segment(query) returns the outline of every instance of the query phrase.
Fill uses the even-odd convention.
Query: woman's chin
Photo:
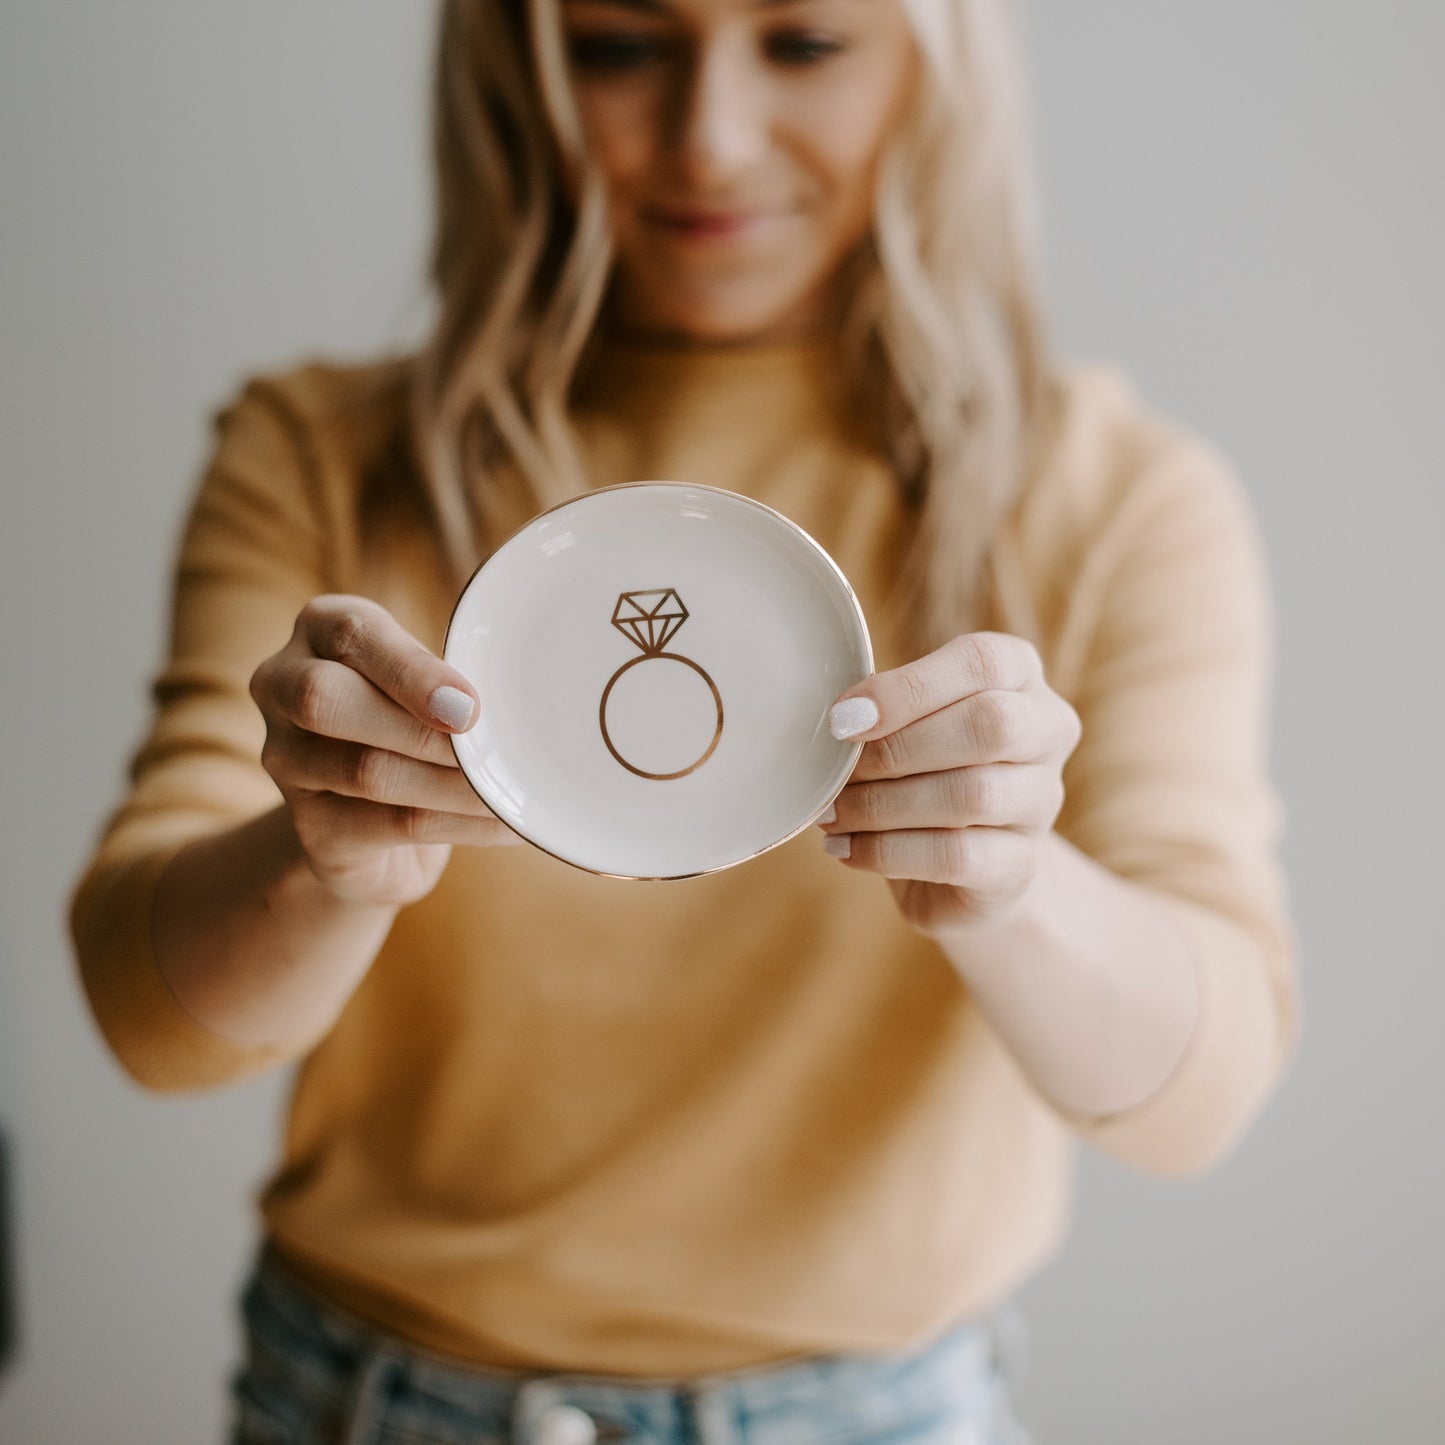
[[[748,308],[729,305],[713,307],[670,307],[616,318],[617,328],[623,334],[693,345],[757,344],[806,339],[816,334],[816,317],[795,307],[770,308],[766,307]]]

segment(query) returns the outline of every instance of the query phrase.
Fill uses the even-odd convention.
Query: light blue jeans
[[[233,1445],[590,1445],[923,1445],[1029,1445],[1010,1408],[1009,1389],[1021,1375],[1026,1337],[1016,1306],[958,1325],[918,1351],[891,1355],[818,1355],[807,1360],[672,1380],[550,1372],[531,1374],[473,1368],[435,1355],[383,1334],[315,1297],[263,1249],[242,1297],[247,1359],[232,1377]]]

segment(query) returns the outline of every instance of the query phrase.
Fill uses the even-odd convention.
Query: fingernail
[[[829,824],[835,822],[837,817],[836,806],[831,802],[824,811],[819,816],[817,820],[818,824]]]
[[[473,698],[460,689],[444,685],[437,688],[430,694],[428,705],[431,716],[449,728],[465,731],[470,725],[475,705]]]
[[[823,845],[825,853],[833,857],[843,859],[849,858],[851,853],[851,835],[843,834],[839,835],[830,835],[824,838]]]
[[[830,729],[835,739],[844,740],[867,731],[877,724],[880,714],[876,703],[868,696],[844,698],[833,705],[830,715]]]

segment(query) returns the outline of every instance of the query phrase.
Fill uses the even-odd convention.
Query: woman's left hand
[[[1063,805],[1062,768],[1082,736],[1077,711],[1047,685],[1037,650],[1025,639],[997,631],[961,635],[929,655],[891,671],[875,674],[842,695],[830,714],[835,737],[862,737],[866,744],[849,782],[835,801],[835,817],[824,823],[826,849],[853,867],[889,878],[905,918],[924,933],[937,933],[1000,917],[1025,893],[1035,873],[1036,855]]]

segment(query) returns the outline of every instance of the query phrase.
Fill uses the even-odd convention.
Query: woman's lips
[[[731,212],[659,209],[644,212],[646,219],[671,234],[683,239],[702,241],[734,239],[755,231],[771,218],[769,212]]]

